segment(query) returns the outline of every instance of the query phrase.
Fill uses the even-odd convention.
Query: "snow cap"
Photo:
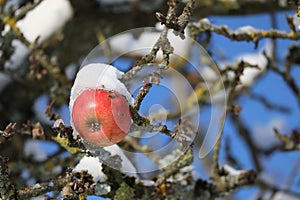
[[[70,111],[73,106],[75,100],[84,90],[89,89],[100,89],[111,90],[119,93],[124,96],[130,105],[132,105],[134,100],[132,96],[125,86],[120,80],[124,72],[119,71],[118,69],[111,65],[100,63],[92,63],[94,64],[89,64],[85,66],[78,72],[71,91],[70,102]]]

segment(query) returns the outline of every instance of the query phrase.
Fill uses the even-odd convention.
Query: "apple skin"
[[[86,89],[78,96],[74,103],[72,111],[72,118],[74,126],[77,131],[84,140],[90,144],[99,147],[109,146],[117,143],[121,141],[127,134],[130,128],[132,122],[129,105],[125,98],[120,94],[113,91],[109,91],[101,89]]]

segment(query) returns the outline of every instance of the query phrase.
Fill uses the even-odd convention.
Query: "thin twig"
[[[291,29],[290,32],[286,32],[278,30],[270,29],[272,30],[255,30],[257,29],[250,31],[235,31],[231,29],[226,26],[219,26],[212,24],[206,20],[201,20],[200,19],[199,24],[200,25],[190,24],[191,31],[193,34],[191,35],[196,35],[203,32],[210,31],[220,35],[222,35],[233,41],[251,41],[257,46],[258,43],[261,39],[266,38],[286,39],[295,40],[299,40],[300,38],[300,32],[295,32],[293,26],[290,26]],[[292,17],[287,17],[288,24],[291,24]]]
[[[49,182],[43,183],[38,183],[34,185],[25,187],[19,190],[18,193],[18,194],[21,198],[22,199],[26,199],[44,194],[48,192],[55,191],[59,191],[68,183],[69,179],[70,178],[58,178]]]

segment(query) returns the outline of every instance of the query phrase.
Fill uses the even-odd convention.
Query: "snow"
[[[14,53],[11,55],[10,60],[10,61],[5,63],[5,68],[12,69],[16,69],[22,63],[25,58],[29,53],[30,51],[28,47],[20,41],[16,39],[12,41],[12,47],[16,48],[15,49]]]
[[[263,51],[265,51],[267,55],[267,56],[271,56],[271,52],[273,48],[271,42],[267,42],[266,44],[259,52],[250,54],[245,54],[238,57],[237,60],[238,62],[243,61],[247,62],[253,65],[257,65],[259,68],[260,69],[248,67],[244,69],[243,75],[240,77],[241,85],[244,86],[251,86],[259,75],[263,73],[266,69],[268,62],[268,61],[264,54],[263,56]]]
[[[91,157],[93,156],[84,156],[76,166],[73,171],[75,172],[79,172],[85,170],[87,170],[89,174],[91,174],[93,177],[94,182],[101,182],[105,181],[106,177],[106,176],[102,171],[102,163],[108,164],[105,161],[106,157],[101,157],[101,158],[97,156]],[[136,169],[131,162],[124,153],[121,148],[117,145],[113,145],[111,146],[110,146],[102,148],[106,151],[110,152],[111,156],[111,157],[116,155],[120,156],[121,160],[122,160],[121,165],[122,163],[121,169],[117,169],[129,176],[132,176],[137,178],[137,173]],[[114,166],[110,166],[110,167],[115,168]]]
[[[149,112],[148,118],[149,118],[151,124],[156,125],[161,124],[165,124],[165,123],[167,120],[167,116],[169,112],[160,104],[155,104],[150,107],[148,112]]]
[[[214,82],[220,78],[219,76],[211,67],[205,66],[206,67],[201,67],[201,69],[200,73],[203,78],[204,76],[205,81],[209,82],[210,83]]]
[[[278,191],[273,197],[273,200],[299,200],[299,197],[298,196],[294,196],[294,195]]]
[[[244,170],[237,170],[226,164],[222,167],[226,170],[224,171],[226,171],[231,175],[233,176],[237,176],[246,171]]]
[[[151,186],[154,186],[155,184],[156,183],[152,180],[148,179],[143,179],[139,181],[141,183],[145,186],[149,186],[147,187]]]
[[[64,126],[64,121],[62,119],[59,119],[55,120],[55,121],[52,127],[53,128],[59,128],[60,124],[62,123]]]
[[[278,5],[281,7],[286,7],[288,5],[288,1],[286,0],[279,0]]]
[[[159,167],[162,168],[166,167],[175,161],[182,155],[183,155],[183,153],[181,149],[178,148],[176,149],[171,153],[173,154],[169,154],[162,159],[158,161]]]
[[[84,156],[80,161],[75,167],[73,170],[73,172],[80,172],[85,170],[89,171],[87,172],[93,176],[93,181],[96,182],[104,182],[106,178],[106,176],[102,171],[102,164],[99,159],[98,157],[94,157]]]
[[[129,176],[132,176],[137,177],[137,173],[136,169],[129,159],[128,158],[124,153],[122,149],[116,144],[110,146],[104,147],[104,151],[105,150],[111,153],[111,156],[117,155],[120,156],[121,160],[122,160],[122,164],[121,171]]]
[[[71,18],[73,14],[73,10],[69,1],[70,0],[44,0],[35,8],[27,13],[25,17],[17,22],[17,25],[26,38],[29,42],[33,42],[39,37],[38,43],[41,43],[52,35],[67,22]],[[5,67],[8,68],[14,69],[19,66],[30,52],[29,48],[22,43],[18,40],[14,40],[12,44],[15,48],[15,52],[10,59],[10,62],[5,63]],[[6,29],[7,32],[7,26]]]
[[[28,141],[27,139],[24,145],[23,154],[24,152],[25,157],[31,157],[34,161],[41,162],[46,160],[47,158],[47,154],[44,149],[43,150],[41,143],[40,145],[38,140],[33,140],[29,139]]]
[[[280,191],[280,190],[275,192],[270,190],[271,191],[265,191],[263,195],[259,194],[253,197],[252,199],[264,199],[281,200],[299,200],[299,196],[298,196],[284,192],[285,191]]]
[[[89,64],[85,66],[78,72],[71,90],[70,102],[69,105],[71,113],[75,99],[85,90],[88,89],[99,89],[112,90],[117,92],[124,96],[127,100],[129,104],[133,104],[134,100],[132,96],[129,92],[125,85],[119,80],[122,77],[123,73],[113,66],[111,65],[100,63],[94,64]]]
[[[201,19],[197,22],[192,23],[196,26],[202,26],[206,27],[211,25],[211,23],[209,19],[207,18],[203,18]]]
[[[235,34],[238,34],[249,33],[247,34],[251,33],[259,31],[261,31],[249,25],[245,25],[247,26],[238,27],[240,28],[236,29]]]
[[[73,11],[70,2],[67,0],[45,0],[40,3],[36,8],[31,11],[21,20],[17,22],[17,25],[23,33],[26,38],[31,42],[34,42],[39,36],[39,42],[42,42],[53,34],[67,22],[71,18]]]
[[[299,17],[295,14],[293,17],[293,23],[297,30],[299,30],[300,28],[300,17]]]

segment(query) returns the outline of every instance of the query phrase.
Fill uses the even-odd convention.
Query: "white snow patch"
[[[136,169],[132,163],[124,153],[122,149],[116,144],[110,146],[104,147],[104,151],[105,150],[111,153],[111,156],[118,155],[122,160],[122,164],[121,171],[129,176],[132,176],[137,177],[137,173]]]
[[[160,165],[158,166],[162,168],[166,167],[175,161],[183,154],[182,150],[178,149],[176,149],[171,153],[173,154],[169,154],[162,159],[157,163]]]
[[[60,124],[63,123],[61,124],[65,125],[64,121],[61,119],[57,119],[54,123],[52,127],[53,128],[59,128]]]
[[[29,53],[30,52],[29,48],[20,41],[16,39],[12,41],[12,46],[15,50],[13,54],[11,56],[9,61],[5,63],[5,68],[10,69],[15,69],[22,63],[25,58]]]
[[[99,158],[98,156],[92,157],[84,156],[76,166],[73,171],[79,172],[83,170],[87,170],[89,174],[93,176],[95,182],[101,181],[99,182],[101,182],[105,181],[106,177],[106,176],[102,171],[102,163],[101,159],[106,159],[104,158]],[[119,155],[122,161],[122,166],[120,170],[122,172],[128,175],[129,176],[138,177],[136,169],[131,162],[117,144],[103,148],[104,150],[110,152],[112,156]],[[115,166],[111,166],[109,167],[113,167]]]
[[[41,146],[38,140],[34,140],[28,139],[30,140],[26,140],[26,141],[23,148],[24,148],[23,150],[25,157],[31,157],[34,161],[41,162],[47,159],[47,154],[43,148]]]
[[[210,83],[214,82],[221,77],[219,77],[219,75],[210,67],[206,66],[201,68],[201,72],[200,73],[203,78],[204,76],[205,81],[209,82]]]
[[[89,64],[85,66],[78,72],[71,90],[70,102],[69,106],[71,111],[72,111],[73,104],[76,99],[84,90],[89,89],[99,89],[112,90],[117,92],[124,96],[127,99],[128,103],[132,105],[134,100],[132,96],[129,92],[125,85],[119,80],[122,77],[123,73],[113,66],[111,65],[100,63],[95,64]]]
[[[237,58],[238,62],[242,61],[242,60],[249,63],[253,65],[257,65],[259,68],[260,69],[255,68],[251,68],[249,67],[245,68],[243,74],[240,78],[240,79],[242,86],[251,86],[254,82],[258,76],[264,72],[267,66],[268,62],[268,61],[264,54],[263,56],[263,51],[265,51],[267,56],[271,56],[271,52],[273,48],[273,45],[269,42],[257,53],[249,54],[245,54],[240,56]]]
[[[155,185],[155,181],[148,179],[143,179],[138,181],[140,182],[145,186],[154,186]]]
[[[26,38],[31,42],[34,42],[39,36],[39,42],[43,41],[49,37],[65,24],[72,16],[73,12],[70,2],[67,0],[43,0],[37,7],[31,11],[21,20],[17,22],[17,25],[23,33]]]
[[[203,18],[198,21],[196,22],[193,22],[193,25],[201,27],[207,28],[212,25],[211,24],[211,23],[209,19],[207,18]]]
[[[245,26],[243,26],[238,28],[237,30],[236,28],[235,34],[251,33],[255,32],[260,31],[260,30],[253,27],[249,25]]]
[[[92,157],[84,156],[76,166],[73,170],[73,172],[80,172],[86,170],[87,170],[89,174],[91,174],[93,177],[94,182],[104,182],[106,178],[106,176],[102,171],[102,164],[99,159],[98,157]]]
[[[299,17],[295,14],[293,17],[293,23],[298,30],[300,30],[300,17]]]
[[[291,194],[288,194],[284,192],[278,191],[273,197],[272,199],[275,200],[299,200],[299,197],[295,196]]]
[[[282,7],[286,7],[288,5],[288,1],[286,0],[279,0],[278,5]]]
[[[246,171],[244,170],[237,170],[230,166],[226,164],[222,167],[229,173],[229,174],[233,176],[237,176]]]

